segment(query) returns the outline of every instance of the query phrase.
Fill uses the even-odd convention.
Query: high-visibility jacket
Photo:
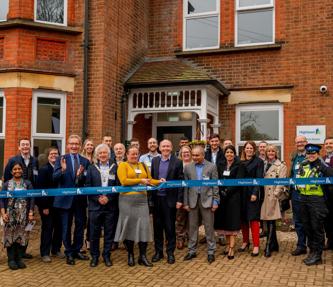
[[[324,196],[324,192],[322,187],[320,186],[322,185],[309,184],[305,184],[307,185],[298,185],[298,189],[302,195],[319,196]],[[312,168],[311,169],[310,164],[309,164],[302,166],[303,172],[299,172],[298,176],[296,177],[301,178],[307,178],[320,177],[319,172],[318,172],[316,167]]]

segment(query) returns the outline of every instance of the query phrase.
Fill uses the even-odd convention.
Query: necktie
[[[76,177],[77,172],[79,168],[79,164],[78,157],[75,153],[74,158],[74,177]]]

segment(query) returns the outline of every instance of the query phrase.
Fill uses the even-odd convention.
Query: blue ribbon
[[[131,192],[152,191],[164,188],[197,187],[207,186],[205,187],[222,186],[273,186],[282,185],[286,186],[295,185],[326,185],[333,184],[333,177],[325,177],[323,178],[266,178],[244,179],[228,179],[206,180],[193,180],[169,181],[162,183],[157,186],[141,186],[143,185],[130,186],[94,187],[70,188],[44,189],[23,190],[17,191],[4,191],[0,192],[0,198],[34,197],[61,196],[88,195],[109,194],[116,193]]]

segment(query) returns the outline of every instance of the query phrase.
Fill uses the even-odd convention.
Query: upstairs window
[[[219,9],[219,0],[184,0],[184,8],[183,6],[184,14],[184,25],[183,27],[184,31],[183,44],[184,50],[193,50],[206,49],[219,48],[219,34],[220,30]]]
[[[266,44],[270,44],[274,43],[275,39],[275,33],[274,35],[275,25],[274,0],[236,0],[236,46],[244,46]]]
[[[0,23],[1,21],[5,21],[7,20],[7,16],[9,7],[9,0],[0,0]]]
[[[35,0],[35,21],[44,23],[60,25],[67,25],[67,0]]]

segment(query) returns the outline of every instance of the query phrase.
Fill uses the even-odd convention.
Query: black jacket
[[[226,159],[224,155],[223,151],[220,147],[217,153],[216,160],[216,166],[218,166],[226,161]],[[205,159],[208,161],[212,162],[212,152],[211,150],[207,150],[205,153]]]

